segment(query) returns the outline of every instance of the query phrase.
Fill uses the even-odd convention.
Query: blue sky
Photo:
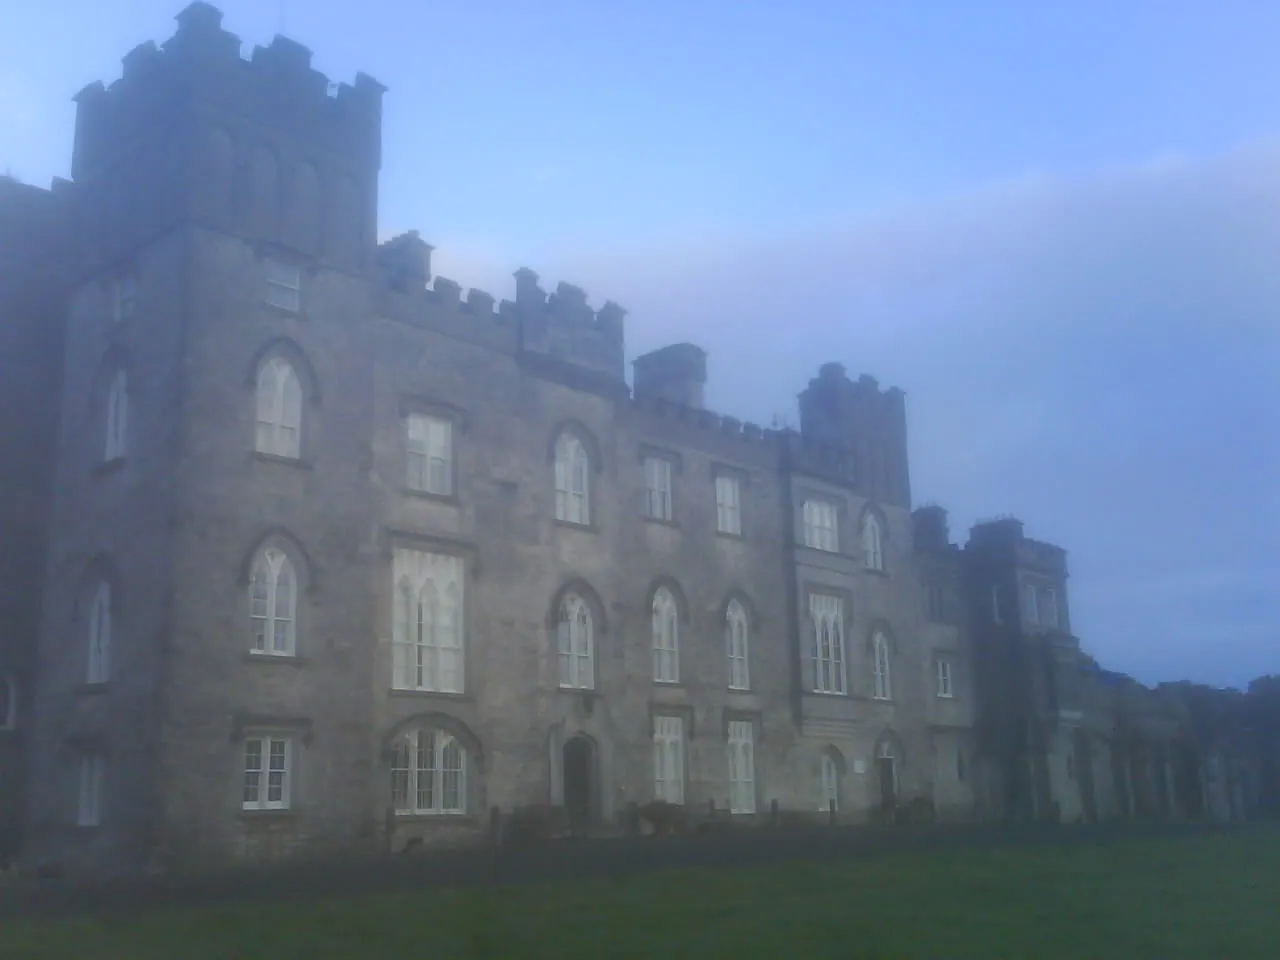
[[[1150,682],[1185,677],[1228,685],[1280,668],[1280,72],[1280,5],[1244,0],[910,3],[726,0],[363,1],[225,0],[225,26],[253,45],[282,30],[314,49],[316,66],[338,81],[365,70],[387,85],[380,225],[386,235],[417,227],[437,248],[436,271],[505,296],[521,264],[627,306],[631,354],[686,338],[710,349],[712,406],[760,422],[794,411],[794,395],[831,358],[908,391],[916,500],[948,505],[958,539],[977,518],[1015,512],[1034,536],[1068,547],[1075,632],[1104,663]],[[0,0],[0,167],[36,184],[69,172],[74,93],[87,82],[119,76],[119,58],[138,42],[170,36],[175,0],[41,4]]]

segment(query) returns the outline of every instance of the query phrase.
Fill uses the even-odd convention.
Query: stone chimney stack
[[[633,362],[634,378],[634,391],[636,396],[662,399],[694,409],[702,409],[704,405],[704,389],[707,377],[706,368],[707,353],[689,342],[666,346],[639,357]]]

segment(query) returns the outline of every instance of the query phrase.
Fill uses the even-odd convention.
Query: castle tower
[[[123,76],[108,87],[97,81],[79,92],[72,173],[82,197],[82,253],[90,269],[115,261],[140,244],[186,221],[237,234],[253,242],[280,245],[352,272],[366,268],[376,241],[377,176],[380,165],[381,84],[360,73],[353,85],[331,86],[310,64],[311,51],[281,35],[243,60],[238,37],[221,28],[222,13],[198,0],[177,15],[178,31],[165,44],[143,43],[123,58]]]
[[[33,859],[74,860],[96,869],[130,869],[152,861],[168,845],[205,839],[180,819],[201,802],[189,759],[226,736],[227,694],[200,694],[211,638],[228,634],[208,625],[245,594],[229,581],[228,599],[215,605],[180,584],[210,562],[234,571],[262,516],[240,508],[301,473],[302,455],[289,468],[252,456],[257,392],[265,354],[275,349],[312,411],[320,410],[310,358],[323,354],[322,336],[340,337],[352,317],[370,313],[366,288],[374,269],[382,87],[366,75],[336,88],[311,67],[309,50],[281,36],[246,59],[215,8],[198,1],[179,13],[175,35],[160,46],[146,42],[125,56],[120,80],[89,85],[78,94],[72,182],[65,190],[75,247],[67,253],[61,390],[37,669],[39,686],[31,701],[28,853]],[[334,468],[319,473],[312,499],[282,492],[265,495],[293,507],[289,522],[301,528],[358,527],[365,500],[333,491],[357,486],[350,474]],[[325,383],[338,409],[360,422],[341,437],[366,437],[368,365],[348,346],[340,372]],[[337,464],[357,464],[368,442],[330,443]],[[321,426],[317,411],[300,446],[305,457]],[[77,779],[92,805],[69,809]],[[263,681],[251,672],[230,685],[239,693]],[[301,511],[303,502],[340,502],[344,508]],[[98,826],[90,836],[66,830],[67,822]]]
[[[830,363],[821,366],[819,374],[799,396],[801,432],[805,438],[847,450],[853,454],[858,475],[857,485],[865,494],[882,502],[909,509],[911,502],[906,429],[905,395],[898,387],[881,390],[876,380],[867,374],[852,382],[841,364]]]

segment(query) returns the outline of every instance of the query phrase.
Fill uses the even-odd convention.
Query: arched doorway
[[[877,750],[876,763],[882,807],[887,811],[893,810],[896,805],[898,790],[897,760],[893,745],[890,740],[886,739],[881,741]]]
[[[594,744],[585,736],[579,735],[567,741],[563,748],[563,795],[566,815],[571,825],[580,826],[592,822],[598,815],[595,802],[596,788],[596,761]]]
[[[1083,816],[1088,823],[1099,822],[1094,779],[1094,766],[1092,746],[1088,733],[1082,729],[1077,728],[1073,733],[1072,752],[1076,779],[1079,791]]]

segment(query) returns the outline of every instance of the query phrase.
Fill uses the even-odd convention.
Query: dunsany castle
[[[431,275],[431,247],[412,232],[378,243],[377,207],[383,87],[366,74],[336,86],[311,67],[308,49],[282,36],[246,56],[214,7],[196,1],[180,13],[171,39],[131,50],[118,80],[79,92],[71,178],[46,189],[0,181],[0,854],[82,870],[172,868],[299,853],[462,844],[525,809],[547,809],[588,833],[621,830],[648,809],[754,824],[785,818],[1096,821],[1131,818],[1249,819],[1274,802],[1274,780],[1245,721],[1248,695],[1178,684],[1151,689],[1098,666],[1072,631],[1066,551],[1029,537],[1015,518],[979,523],[956,545],[942,507],[912,505],[903,392],[828,362],[799,394],[799,429],[768,430],[704,408],[708,355],[686,342],[636,357],[628,384],[622,307],[517,269],[509,301]]]

